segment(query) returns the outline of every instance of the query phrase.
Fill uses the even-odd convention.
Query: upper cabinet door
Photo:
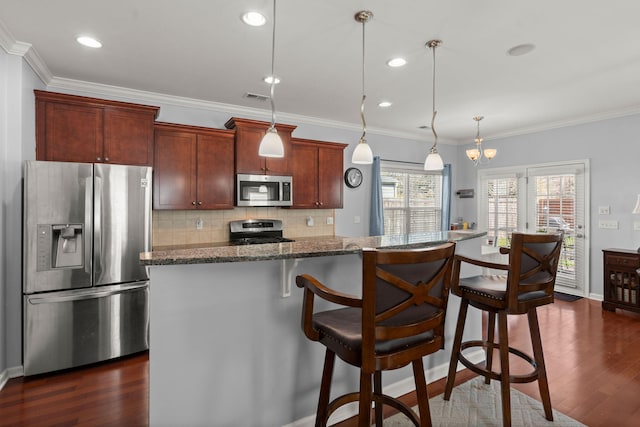
[[[333,208],[343,208],[343,154],[345,146],[333,146],[322,146],[318,148],[318,159],[319,165],[318,184],[318,188],[320,208],[324,209]]]
[[[102,160],[96,160],[101,157],[103,142],[103,118],[102,109],[94,107],[51,102],[41,105],[37,121],[38,127],[37,132],[38,140],[37,160],[76,162],[91,163]]]
[[[291,166],[290,162],[291,154],[291,134],[295,126],[276,124],[276,128],[283,142],[285,154],[283,158],[272,158],[262,157],[258,155],[259,146],[262,139],[271,124],[267,122],[236,118],[232,118],[224,125],[229,129],[235,129],[235,172],[244,174],[291,175]]]
[[[234,157],[234,135],[231,131],[222,130],[220,131],[197,135],[197,207],[201,209],[233,209],[235,200]]]
[[[299,142],[294,139],[292,146],[292,173],[293,203],[295,208],[317,208],[319,203],[318,194],[318,148],[315,144]]]
[[[196,209],[196,167],[197,139],[195,134],[186,132],[166,131],[157,129],[155,137],[155,156],[153,176],[153,209]]]
[[[154,113],[138,112],[114,108],[105,108],[104,113],[104,139],[103,162],[132,165],[153,166],[153,133]]]

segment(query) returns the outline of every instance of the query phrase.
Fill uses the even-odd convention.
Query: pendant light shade
[[[443,170],[444,164],[442,159],[437,150],[438,136],[435,129],[435,119],[437,112],[435,108],[435,90],[436,72],[435,51],[437,47],[441,45],[442,41],[440,40],[432,40],[427,42],[426,46],[432,49],[433,55],[432,103],[433,108],[432,112],[431,129],[434,136],[434,143],[424,163],[424,170],[437,171]]]
[[[266,133],[261,141],[259,148],[259,155],[265,157],[284,157],[284,146],[282,140],[279,136],[275,127],[270,127]]]
[[[426,159],[424,165],[424,170],[435,170],[433,171],[441,170],[445,167],[442,159],[440,155],[436,151],[429,154]]]
[[[373,164],[373,154],[371,149],[369,145],[361,140],[357,145],[353,153],[352,158],[352,163],[357,164]]]
[[[355,21],[362,23],[362,96],[360,112],[362,123],[362,135],[352,155],[352,163],[357,164],[373,164],[373,153],[365,138],[366,134],[366,122],[364,112],[364,106],[366,97],[365,92],[365,24],[372,19],[374,13],[364,10],[357,13],[355,16]]]
[[[275,126],[276,118],[274,96],[274,90],[276,79],[274,70],[275,58],[275,41],[276,19],[276,0],[273,0],[273,10],[272,45],[271,68],[270,98],[271,108],[271,123],[269,128],[260,143],[258,156],[269,157],[284,157],[284,145],[282,140],[278,134]]]

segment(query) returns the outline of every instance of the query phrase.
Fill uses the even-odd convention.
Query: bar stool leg
[[[486,356],[486,367],[487,371],[492,371],[492,366],[494,345],[495,333],[495,312],[488,312],[487,329],[487,335],[486,342],[487,340]],[[490,384],[490,377],[487,373],[485,376],[485,384]]]
[[[503,427],[511,427],[510,394],[509,350],[508,343],[507,312],[503,310],[498,312],[499,347],[500,359],[500,368],[501,394],[503,418]]]
[[[444,395],[444,400],[449,400],[451,395],[455,380],[461,345],[468,306],[468,301],[462,298],[460,307],[452,351],[451,354],[450,363]]]
[[[533,351],[534,353],[534,359],[536,363],[538,372],[538,380],[539,390],[545,413],[546,420],[553,421],[553,417],[548,384],[541,340],[536,308],[528,310],[528,318]]]
[[[418,404],[420,423],[421,426],[426,427],[432,425],[430,413],[429,399],[425,375],[424,372],[424,366],[421,358],[413,361],[413,370],[415,381]]]
[[[361,369],[360,372],[360,387],[358,425],[360,427],[370,427],[371,425],[370,418],[371,414],[372,392],[373,394],[372,383],[372,375]]]
[[[327,348],[325,355],[325,359],[322,378],[315,425],[317,427],[325,427],[327,422],[329,398],[330,398],[330,391],[333,371],[335,358],[335,354]]]
[[[374,402],[375,408],[375,417],[376,427],[383,427],[383,403],[376,401]],[[381,372],[377,370],[374,374],[374,395],[382,396],[382,391]]]

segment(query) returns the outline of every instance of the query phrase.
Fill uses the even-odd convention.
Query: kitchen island
[[[308,238],[288,243],[167,249],[141,254],[141,262],[150,268],[151,283],[150,292],[150,381],[149,420],[151,426],[197,425],[206,426],[255,426],[312,425],[318,396],[325,348],[307,340],[300,329],[302,291],[293,285],[296,274],[309,273],[327,285],[359,296],[361,283],[361,253],[363,248],[417,248],[453,241],[457,242],[456,253],[479,257],[482,231],[435,233],[405,236],[348,238],[344,237]],[[414,389],[410,366],[383,374],[383,385],[389,394],[400,395]],[[334,394],[358,388],[358,370],[337,361],[334,376]],[[444,377],[448,366],[450,343],[445,350],[424,359],[429,382]],[[459,300],[453,296],[448,303],[447,342],[452,343]],[[480,312],[469,310],[466,336],[479,338],[481,334]],[[353,408],[348,407],[334,414],[332,421],[352,415]]]

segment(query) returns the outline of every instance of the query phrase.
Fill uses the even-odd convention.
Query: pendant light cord
[[[360,141],[365,141],[366,129],[366,122],[364,113],[365,101],[366,97],[365,92],[365,26],[366,22],[364,19],[362,22],[362,97],[360,111],[361,118],[363,131]]]
[[[434,124],[437,112],[435,108],[435,100],[436,96],[435,92],[436,88],[436,58],[435,51],[438,43],[434,43],[434,44],[430,46],[433,52],[433,62],[432,85],[432,110],[433,112],[431,122],[431,129],[434,136],[434,143],[431,149],[431,153],[437,152],[436,148],[438,140],[438,136],[436,132]]]
[[[275,105],[274,100],[275,74],[274,68],[275,58],[275,45],[276,23],[276,0],[273,0],[273,14],[272,21],[273,19],[272,32],[272,43],[271,66],[271,78],[270,93],[271,115],[271,128],[275,128],[276,118]]]

